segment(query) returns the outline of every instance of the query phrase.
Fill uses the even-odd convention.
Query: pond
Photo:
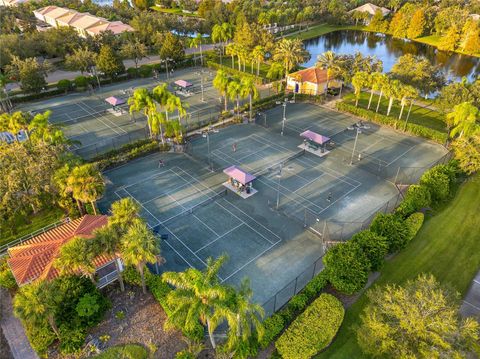
[[[425,44],[419,43],[404,39],[399,39],[381,34],[359,31],[336,31],[304,42],[306,49],[310,52],[311,56],[310,60],[301,65],[307,67],[313,66],[317,60],[317,56],[329,50],[333,51],[337,54],[353,54],[358,51],[365,55],[374,55],[383,62],[384,72],[388,72],[397,61],[399,57],[407,53],[424,56],[430,60],[434,65],[438,65],[445,73],[450,80],[460,81],[462,77],[467,77],[470,81],[475,80],[480,73],[480,58],[459,54],[440,51],[433,47]]]

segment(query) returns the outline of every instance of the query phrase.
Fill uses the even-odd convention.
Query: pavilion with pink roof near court
[[[326,145],[330,143],[331,138],[322,135],[317,133],[310,130],[306,130],[299,135],[304,138],[304,143],[298,146],[298,147],[303,149],[318,156],[322,157],[326,155],[331,151],[326,150]]]
[[[245,199],[258,192],[253,187],[253,182],[256,178],[255,176],[245,171],[238,167],[233,165],[223,170],[224,173],[228,175],[229,178],[223,185],[232,191],[236,193]]]

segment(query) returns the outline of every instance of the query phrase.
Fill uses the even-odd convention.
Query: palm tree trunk
[[[235,65],[234,55],[231,56],[232,60],[232,65],[231,63],[232,69],[233,69]]]
[[[372,87],[371,92],[367,108],[369,111],[373,97],[374,92]]]
[[[238,94],[236,98],[237,108],[237,115],[239,118],[239,112],[240,106],[239,101],[239,97]]]
[[[253,74],[253,59],[251,62],[251,74]]]
[[[239,55],[238,58],[238,70],[241,71],[241,59]]]
[[[382,97],[383,93],[383,91],[380,91],[380,93],[376,109],[376,113],[378,113]]]
[[[406,102],[402,101],[400,114],[399,115],[398,119],[401,120],[401,116],[402,117],[405,105],[405,103]]]
[[[211,326],[210,321],[211,320],[207,319],[207,327],[209,335],[210,340],[213,348],[215,349],[216,347],[215,339],[214,338],[212,329],[211,331]]]
[[[146,286],[144,274],[144,269],[142,265],[138,265],[137,268],[140,274],[141,278],[142,286],[142,290],[145,295],[146,293]]]
[[[95,216],[96,214],[97,216],[97,209],[96,211],[95,201],[92,201],[90,202]]]
[[[260,62],[258,59],[257,64],[257,76],[259,76],[260,66]]]
[[[405,123],[404,130],[402,131],[406,131],[408,122],[410,115],[413,104],[413,99],[410,104],[409,111],[408,111]]]
[[[225,112],[229,111],[228,110],[228,105],[226,91],[225,92],[224,98]]]
[[[390,97],[387,111],[387,116],[391,115],[390,114],[394,99],[393,97]]]
[[[250,112],[249,110],[250,114],[249,112],[250,121],[252,121],[252,95],[250,92],[249,97],[249,102]]]
[[[125,290],[125,288],[122,274],[120,270],[120,267],[118,263],[118,256],[115,256],[115,261],[114,259],[115,266],[117,273],[117,277],[120,284],[121,291],[124,292]]]
[[[57,338],[60,338],[60,336],[58,328],[56,324],[54,316],[51,314],[49,315],[48,316],[48,321],[51,327],[55,334],[56,334]]]
[[[83,212],[83,208],[80,201],[77,199],[75,199],[77,204],[77,206],[79,210],[79,214],[81,215],[85,214]]]

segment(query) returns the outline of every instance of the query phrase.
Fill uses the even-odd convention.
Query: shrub
[[[349,241],[350,242],[340,243],[329,249],[323,258],[323,262],[325,265],[325,270],[328,276],[328,280],[338,291],[348,294],[352,294],[364,287],[367,282],[370,266],[370,264],[365,254],[357,243]]]
[[[393,214],[386,214],[380,213],[375,216],[372,222],[370,228],[371,231],[377,233],[377,234],[386,238],[388,243],[388,250],[390,254],[400,249],[404,248],[407,243],[410,234],[409,230],[406,225],[402,218],[397,215]]]
[[[294,296],[289,300],[288,304],[288,308],[295,312],[302,311],[306,306],[307,305],[309,300],[306,294],[301,293]]]
[[[260,346],[264,349],[281,333],[284,328],[285,324],[284,318],[278,313],[272,315],[263,322],[264,328],[264,334],[260,342]]]
[[[420,179],[420,184],[426,187],[430,191],[433,203],[439,203],[447,199],[450,193],[450,186],[451,180],[449,176],[446,171],[446,166],[437,166],[430,169],[423,174]]]
[[[132,266],[127,266],[122,273],[122,275],[124,282],[128,284],[137,286],[141,286],[141,277],[138,271]],[[146,275],[148,276],[149,271],[145,271]]]
[[[143,78],[146,78],[152,76],[152,74],[153,70],[151,66],[147,65],[141,65],[138,70],[139,75]]]
[[[424,220],[424,214],[420,212],[418,212],[410,215],[405,221],[406,226],[409,230],[410,234],[408,241],[411,241],[416,235],[421,228],[423,224]]]
[[[300,315],[280,337],[275,344],[278,351],[284,359],[306,359],[310,358],[320,351],[326,348],[332,341],[340,327],[343,320],[345,311],[340,301],[330,294],[322,294]]]
[[[85,341],[86,335],[86,330],[84,327],[80,327],[73,324],[64,324],[59,327],[60,341],[60,351],[64,354],[72,354],[80,351]]]
[[[431,204],[431,196],[429,188],[423,185],[411,185],[408,189],[404,199],[397,209],[396,212],[404,217],[406,217],[411,214],[423,208],[428,208]]]
[[[365,254],[370,264],[370,268],[373,272],[381,268],[384,262],[384,258],[388,251],[388,244],[386,238],[368,230],[367,230],[356,233],[351,239],[351,241],[355,242]]]
[[[82,75],[80,76],[79,76],[74,79],[74,83],[75,83],[77,89],[84,89],[88,86],[89,82],[89,79],[86,77]]]
[[[49,347],[57,338],[55,334],[50,326],[46,321],[44,322],[22,321],[23,325],[25,329],[25,332],[32,347],[41,357],[45,357]]]
[[[126,70],[126,71],[129,77],[134,78],[138,76],[139,74],[139,73],[138,69],[134,68],[135,67],[131,67]]]
[[[7,258],[6,256],[2,258],[0,258],[0,287],[3,287],[7,289],[12,290],[17,288],[17,284],[12,272],[7,262]]]
[[[228,74],[233,76],[248,77],[252,78],[257,84],[261,84],[263,83],[263,79],[262,77],[251,74],[241,71],[232,68],[224,65],[222,65],[212,61],[207,61],[206,63],[208,67],[217,70],[223,70],[228,73]]]
[[[148,353],[146,349],[142,346],[137,344],[128,344],[126,345],[121,345],[109,348],[102,353],[94,357],[94,359],[148,359]]]
[[[305,287],[302,292],[303,293],[304,293],[308,296],[310,300],[318,296],[323,289],[328,283],[328,277],[325,271],[322,271],[313,278]]]
[[[67,79],[63,79],[63,80],[58,81],[57,86],[58,89],[64,91],[65,93],[72,89],[72,83],[71,81]]]

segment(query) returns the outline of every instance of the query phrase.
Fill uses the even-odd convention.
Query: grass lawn
[[[435,216],[429,218],[413,241],[401,252],[384,266],[380,276],[375,285],[384,285],[388,283],[402,284],[411,279],[415,279],[420,273],[432,273],[440,283],[454,289],[464,296],[480,266],[480,232],[478,231],[480,220],[475,214],[480,212],[480,173],[461,185],[454,199],[444,208],[438,211]],[[362,358],[361,352],[358,346],[353,328],[359,324],[359,315],[368,303],[366,296],[362,295],[359,300],[346,311],[345,320],[334,342],[329,349],[318,356],[318,358]]]
[[[447,133],[446,126],[444,119],[444,115],[437,111],[424,107],[424,105],[413,105],[410,116],[409,122],[445,133]],[[362,108],[367,108],[370,95],[368,92],[362,92],[358,106]],[[398,118],[401,108],[399,101],[394,101],[390,115],[393,118]],[[380,104],[379,113],[386,115],[388,107],[388,99],[383,96]],[[349,94],[344,97],[344,100],[351,104],[355,104],[355,99],[354,94]],[[370,109],[371,109],[374,113],[378,102],[378,96],[374,95]],[[405,106],[404,112],[402,116],[403,120],[405,120],[408,112],[408,106]]]
[[[171,14],[180,15],[178,16],[195,17],[199,17],[197,13],[198,12],[187,13],[189,12],[183,12],[182,9],[178,8],[164,8],[157,5],[153,6],[152,5],[151,9],[161,12]]]
[[[265,78],[270,68],[270,66],[266,63],[261,63],[260,66],[260,77],[261,77]],[[222,64],[227,67],[232,68],[232,60],[231,56],[223,56],[222,60]],[[245,73],[250,74],[252,74],[251,69],[251,65],[247,60],[245,68]],[[214,57],[210,59],[216,63],[220,64],[220,58],[218,57]],[[256,75],[257,67],[255,62],[253,65],[253,75]],[[234,69],[238,71],[238,62],[236,57],[235,59],[235,65]],[[242,65],[242,70],[243,68],[243,63]]]
[[[362,26],[351,26],[353,25],[344,26],[325,24],[316,25],[312,26],[309,30],[298,33],[294,33],[290,35],[286,36],[286,38],[298,38],[302,40],[305,40],[317,37],[334,31],[341,30],[362,30],[365,28]]]
[[[439,43],[442,38],[442,36],[436,35],[429,35],[431,36],[427,36],[414,39],[413,41],[415,41],[429,45],[437,47]],[[480,52],[479,52],[475,54],[461,51],[462,50],[458,49],[454,52],[471,56],[480,57]]]
[[[31,223],[21,225],[17,227],[17,233],[13,234],[11,233],[7,233],[1,236],[0,241],[0,245],[6,244],[16,239],[40,229],[53,223],[58,221],[64,217],[64,213],[61,209],[57,208],[51,208],[53,209],[44,210],[38,213],[37,215],[30,217]]]
[[[147,359],[148,355],[147,350],[143,346],[135,344],[126,344],[128,345],[115,346],[108,349],[102,353],[93,357],[93,358],[98,359]]]

